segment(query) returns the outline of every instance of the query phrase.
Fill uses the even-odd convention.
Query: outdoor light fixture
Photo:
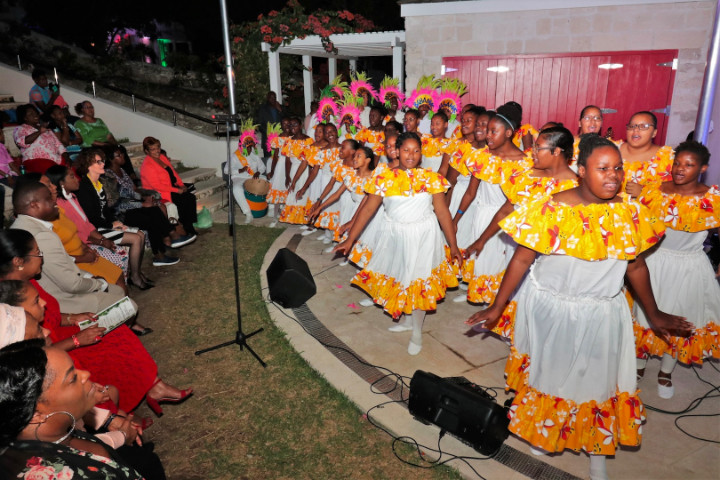
[[[597,68],[610,70],[611,69],[619,69],[623,67],[623,64],[617,63],[607,63],[605,64],[600,64]]]
[[[509,71],[509,67],[505,66],[494,66],[492,67],[488,67],[487,70],[493,72],[499,73],[503,73]]]

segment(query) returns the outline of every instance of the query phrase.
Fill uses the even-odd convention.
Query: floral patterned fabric
[[[654,185],[656,188],[661,182],[672,180],[671,169],[674,159],[674,152],[671,146],[662,146],[651,159],[645,162],[624,162],[624,171],[625,175],[622,189],[624,190],[625,186],[628,182],[638,183],[644,187],[648,185]]]
[[[664,193],[656,188],[645,188],[638,199],[638,201],[649,208],[658,219],[664,223],[667,228],[688,232],[696,232],[708,230],[720,226],[720,188],[713,184],[703,196],[688,196]]]
[[[72,480],[76,479],[89,480],[140,480],[144,478],[132,468],[111,448],[101,442],[93,436],[76,430],[71,436],[103,445],[108,453],[109,457],[100,456],[89,452],[79,450],[65,445],[31,440],[17,440],[11,443],[7,450],[0,455],[0,469],[3,473],[3,478],[16,478],[26,480]]]
[[[508,200],[515,205],[528,200],[536,198],[539,196],[546,196],[573,188],[578,186],[577,179],[558,180],[552,177],[537,177],[532,175],[533,169],[527,167],[526,162],[505,162],[502,168],[504,181],[501,187]]]
[[[531,134],[534,140],[537,140],[539,133],[531,124],[524,124],[518,128],[515,133],[512,140],[513,142],[519,149],[524,150],[522,138],[526,135]]]
[[[371,148],[376,156],[377,158],[385,154],[384,143],[385,137],[384,130],[373,131],[368,128],[363,128],[358,133],[355,138],[358,141],[364,143],[364,145]]]

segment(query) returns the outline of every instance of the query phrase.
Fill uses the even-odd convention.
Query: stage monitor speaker
[[[277,253],[267,270],[267,277],[271,300],[286,308],[295,308],[301,306],[310,298],[316,294],[316,287],[308,266],[303,259],[287,248],[282,248]]]
[[[417,370],[411,380],[408,407],[411,414],[422,423],[432,423],[459,439],[484,455],[492,455],[497,452],[509,434],[508,427],[508,408],[498,405],[493,397],[463,377],[441,378],[431,373]]]

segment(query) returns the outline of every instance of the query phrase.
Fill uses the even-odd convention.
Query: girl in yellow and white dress
[[[340,157],[340,145],[338,142],[338,134],[337,129],[334,124],[325,124],[323,127],[327,144],[319,153],[320,158],[319,162],[320,168],[317,177],[315,181],[319,183],[321,194],[316,198],[311,200],[315,206],[340,186],[334,182],[334,173],[338,165],[342,164]],[[334,208],[323,211],[316,219],[313,225],[317,228],[324,230],[323,235],[317,239],[322,240],[324,244],[331,244],[334,232],[339,223],[339,208]],[[328,190],[328,186],[332,180],[334,184]]]
[[[572,153],[573,137],[569,130],[562,127],[553,127],[541,131],[532,148],[533,156],[533,163],[529,165],[526,161],[514,162],[509,161],[501,163],[502,179],[501,189],[507,199],[494,216],[480,236],[467,247],[464,253],[466,258],[480,255],[486,243],[500,232],[499,222],[521,205],[527,201],[577,187],[578,183],[576,174],[568,167],[568,160]],[[510,338],[512,326],[502,321],[494,331],[505,338]]]
[[[699,182],[699,176],[706,171],[710,155],[706,147],[696,142],[685,142],[676,147],[672,173],[672,181],[663,183],[656,189],[645,189],[639,198],[666,226],[665,237],[656,249],[650,252],[646,258],[652,287],[657,299],[658,307],[665,311],[686,317],[696,327],[689,338],[672,336],[669,344],[657,337],[649,325],[645,311],[641,308],[637,308],[635,329],[638,354],[638,376],[643,376],[648,355],[662,356],[661,367],[658,376],[658,395],[663,398],[671,398],[674,392],[671,375],[677,361],[687,364],[702,364],[704,358],[720,358],[720,287],[709,259],[702,248],[710,230],[720,227],[720,191],[716,185],[708,186]]]
[[[430,134],[421,136],[422,148],[422,157],[421,167],[437,173],[440,168],[443,157],[448,151],[448,147],[450,144],[450,139],[446,138],[448,123],[446,114],[442,112],[435,113],[430,122]]]
[[[507,162],[519,162],[531,166],[533,161],[514,145],[511,140],[520,118],[514,110],[500,107],[497,113],[491,116],[486,137],[487,148],[475,152],[464,161],[472,176],[470,183],[453,220],[457,228],[457,237],[460,248],[466,248],[483,233],[497,212],[506,203],[506,198],[502,191],[503,172],[502,165]],[[486,242],[482,251],[477,255],[468,256],[462,270],[462,278],[468,285],[467,295],[460,295],[456,301],[462,301],[464,296],[468,301],[475,303],[488,303],[493,302],[514,244],[504,232],[498,232]]]
[[[307,223],[308,198],[306,192],[300,195],[297,189],[304,184],[308,177],[307,162],[305,158],[305,151],[314,142],[311,138],[301,132],[301,120],[296,117],[291,119],[290,126],[291,138],[286,142],[285,168],[287,191],[285,206],[279,218],[280,222],[303,225]]]
[[[657,133],[657,118],[652,112],[642,111],[634,114],[630,119],[626,127],[626,140],[618,146],[623,159],[624,169],[624,176],[623,191],[636,198],[646,186],[658,187],[660,183],[671,180],[670,171],[673,163],[674,153],[671,146],[658,146],[652,143]]]
[[[619,192],[624,168],[617,147],[608,140],[593,135],[581,141],[578,173],[581,181],[578,187],[526,203],[501,222],[501,226],[518,244],[494,303],[487,309],[471,316],[465,323],[493,328],[503,314],[514,315],[514,342],[505,368],[507,386],[517,392],[510,409],[510,431],[529,442],[538,454],[569,449],[590,453],[590,479],[607,479],[605,456],[615,454],[617,445],[636,446],[640,444],[644,409],[636,390],[634,343],[630,310],[622,290],[626,274],[657,331],[665,335],[672,329],[687,331],[693,326],[681,318],[662,312],[657,308],[647,277],[647,268],[640,253],[655,245],[663,235],[664,227],[644,206]],[[506,303],[522,281],[520,288],[506,311]]]
[[[271,187],[266,198],[269,205],[268,214],[271,218],[280,214],[280,210],[286,199],[287,195],[287,191],[285,165],[285,156],[288,152],[288,141],[291,137],[290,126],[290,117],[284,117],[281,122],[281,126],[282,130],[279,136],[274,137],[271,146],[273,150],[271,163],[267,178],[271,183]],[[275,227],[275,221],[270,225]]]
[[[392,331],[412,331],[408,351],[412,356],[418,354],[422,347],[422,327],[426,311],[436,310],[437,301],[443,298],[447,287],[458,285],[451,259],[461,262],[462,258],[455,241],[455,234],[444,197],[448,184],[446,180],[434,172],[418,167],[422,158],[420,138],[414,132],[400,134],[397,141],[400,164],[399,168],[386,170],[365,187],[369,197],[349,232],[347,239],[335,248],[337,252],[347,254],[355,241],[382,203],[387,219],[387,229],[366,267],[353,278],[352,283],[365,291],[395,319],[405,314],[404,321],[392,327]],[[446,252],[446,240],[450,251],[450,258]]]

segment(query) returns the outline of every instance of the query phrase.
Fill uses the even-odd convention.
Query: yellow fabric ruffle
[[[614,455],[618,445],[639,446],[642,438],[642,424],[645,420],[644,407],[637,393],[617,392],[615,396],[601,402],[594,400],[578,404],[574,401],[552,396],[539,391],[528,385],[530,360],[527,355],[519,353],[512,347],[505,369],[507,387],[517,392],[509,412],[510,419],[509,430],[533,445],[549,452],[560,452],[566,449],[580,450],[599,455]]]
[[[285,203],[288,194],[287,190],[279,190],[271,189],[268,193],[266,200],[268,203],[275,204],[280,204]]]
[[[425,193],[433,194],[445,192],[450,186],[448,181],[443,177],[435,172],[421,168],[417,168],[408,170],[404,170],[399,169],[387,169],[379,174],[372,177],[371,181],[366,184],[365,190],[367,193],[382,196],[408,196],[416,194]]]
[[[343,165],[342,161],[336,163],[333,168],[333,175],[336,181],[343,183],[345,178],[349,176],[355,176],[355,169],[352,167]]]
[[[688,338],[671,336],[670,345],[656,336],[652,329],[643,327],[637,323],[633,323],[637,357],[644,358],[651,356],[656,356],[660,357],[667,354],[675,358],[680,362],[688,365],[693,364],[702,364],[704,359],[709,358],[720,359],[720,325],[711,321],[703,327],[694,330]]]
[[[385,137],[384,130],[377,131],[373,131],[368,128],[362,128],[355,137],[355,139],[367,145],[365,146],[370,146],[376,156],[384,155],[385,151],[383,141],[384,143]]]
[[[528,134],[528,133],[532,135],[534,140],[538,140],[537,139],[539,132],[530,124],[524,124],[515,131],[512,141],[517,147],[522,150],[524,149],[522,141],[523,137]]]
[[[278,139],[280,150],[280,155],[287,156],[290,154],[290,147],[293,141],[291,137],[287,136],[283,137],[284,136],[280,136]]]
[[[318,217],[314,224],[315,227],[330,230],[336,230],[339,226],[339,211],[330,211],[324,210]]]
[[[305,147],[302,154],[302,158],[307,162],[309,166],[314,167],[322,164],[322,159],[320,158],[322,150],[318,147],[314,145],[310,145]]]
[[[492,303],[495,298],[504,274],[504,270],[495,274],[475,276],[474,269],[475,259],[468,259],[463,262],[462,271],[462,278],[464,282],[468,283],[467,299],[471,302],[476,303]]]
[[[459,140],[456,143],[455,151],[451,156],[448,164],[462,176],[469,176],[470,172],[465,162],[466,158],[474,151],[479,149],[474,148],[470,142]]]
[[[401,285],[393,278],[367,270],[363,270],[354,276],[351,283],[361,288],[371,296],[376,304],[380,305],[395,319],[403,314],[411,314],[413,310],[419,310],[432,311],[436,309],[438,300],[444,298],[447,287],[456,287],[458,283],[449,259],[444,261],[434,269],[429,277],[416,279],[406,288]]]
[[[353,248],[347,258],[350,261],[362,269],[366,267],[372,256],[372,250],[365,244],[359,241],[354,244]]]
[[[422,135],[421,142],[422,155],[426,157],[435,157],[447,153],[448,148],[450,144],[450,139],[446,138],[436,138],[430,135]]]
[[[303,139],[291,139],[288,143],[288,156],[289,156],[303,160],[306,149],[312,145],[313,141],[311,138],[308,137]]]
[[[717,185],[712,185],[704,196],[687,196],[676,194],[669,194],[661,192],[658,188],[645,188],[637,200],[647,206],[657,218],[663,222],[667,228],[675,230],[695,233],[720,226],[720,191]]]
[[[630,260],[657,243],[664,236],[665,226],[646,208],[623,193],[623,202],[571,206],[546,197],[521,204],[518,209],[500,222],[501,228],[511,236],[517,243],[543,254],[560,254],[591,261],[608,259]]]
[[[284,223],[297,224],[303,225],[308,223],[307,216],[308,209],[307,205],[285,205],[281,214],[277,220]]]
[[[503,164],[506,162],[501,158],[490,153],[489,148],[485,148],[472,150],[465,158],[465,163],[470,173],[477,178],[482,181],[493,184],[501,184],[504,180]],[[526,156],[523,160],[517,161],[512,161],[513,164],[522,165],[526,165],[525,169],[533,166],[532,156]]]
[[[517,301],[511,301],[506,306],[502,314],[500,319],[496,325],[492,330],[492,332],[500,336],[508,339],[511,343],[514,342],[514,329],[517,306]]]
[[[624,179],[622,189],[625,190],[625,185],[629,182],[637,183],[643,186],[652,185],[657,185],[663,182],[672,180],[671,169],[674,159],[674,152],[671,146],[663,146],[656,152],[655,156],[645,162],[624,162]]]
[[[501,187],[505,195],[511,203],[516,204],[542,196],[546,196],[577,187],[578,183],[577,179],[558,180],[552,177],[538,177],[532,176],[533,168],[527,168],[526,162],[505,162],[502,167],[504,180]]]

